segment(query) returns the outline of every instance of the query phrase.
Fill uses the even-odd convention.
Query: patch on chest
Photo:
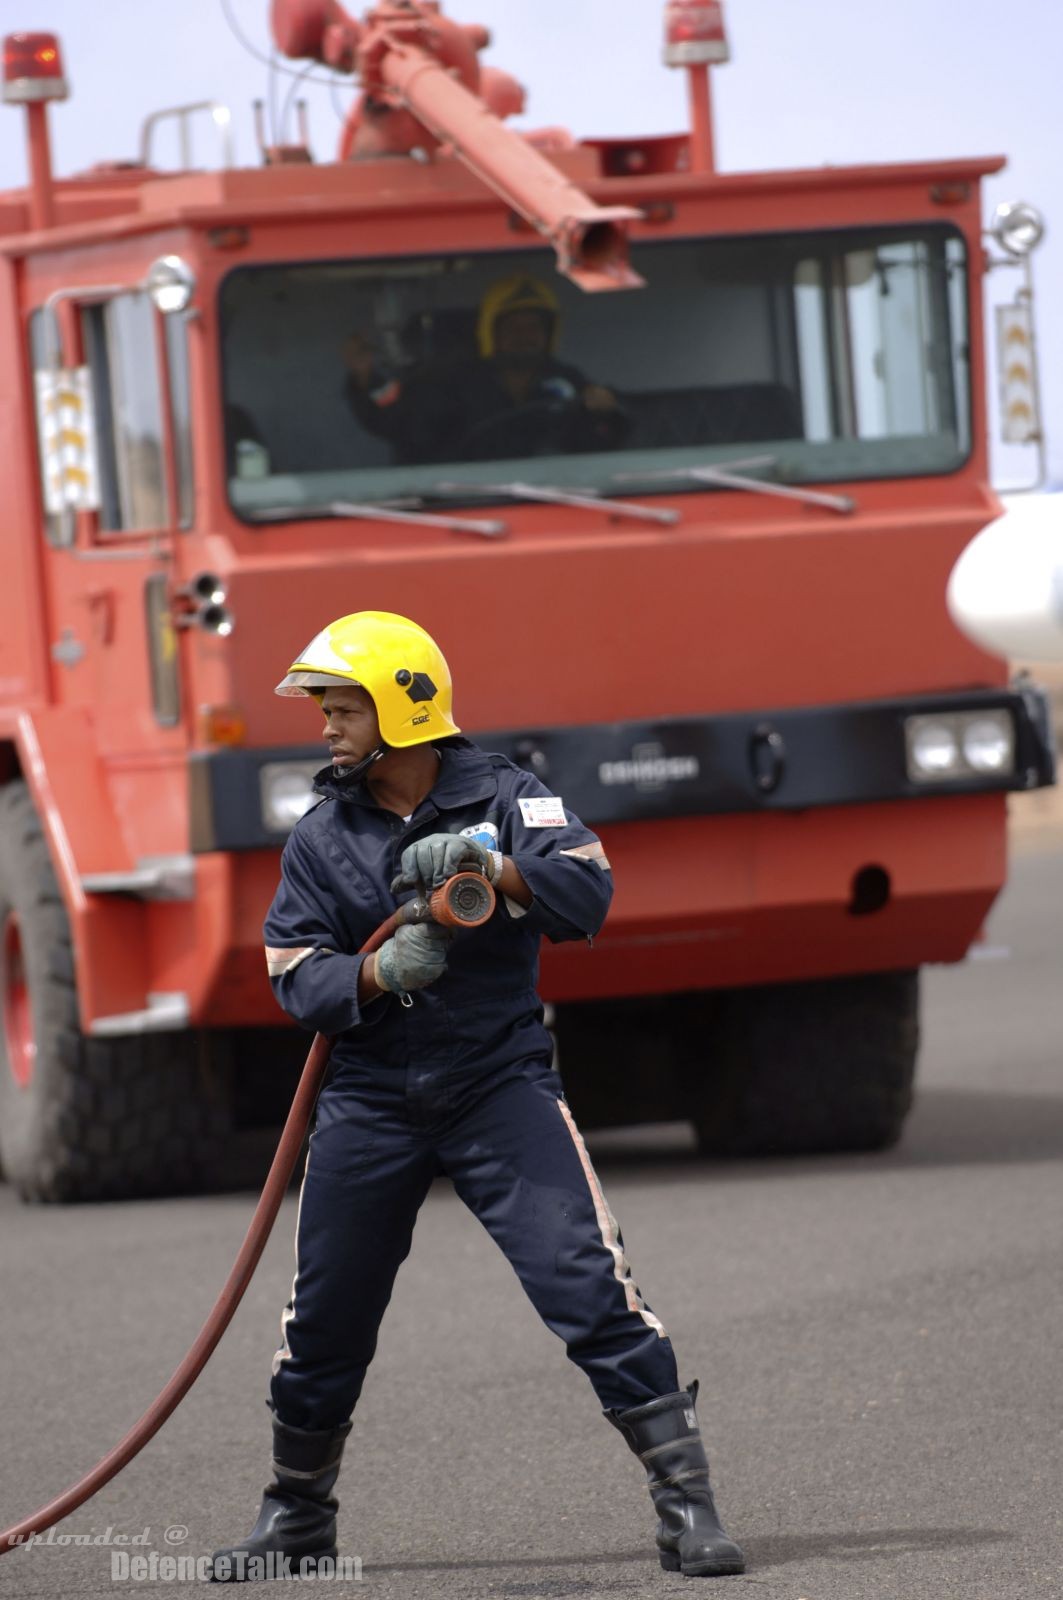
[[[525,827],[565,827],[567,822],[561,798],[552,796],[534,796],[532,797],[520,797],[518,802]]]
[[[493,822],[485,820],[466,827],[461,830],[459,836],[471,839],[491,850],[498,850],[499,832],[498,828]]]

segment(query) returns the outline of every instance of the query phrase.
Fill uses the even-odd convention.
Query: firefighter
[[[409,1252],[416,1214],[434,1178],[443,1173],[509,1258],[533,1305],[589,1379],[606,1414],[644,1463],[660,1521],[657,1538],[662,1566],[694,1575],[742,1571],[744,1558],[717,1521],[694,1409],[697,1384],[680,1390],[672,1343],[632,1278],[622,1240],[562,1091],[536,990],[539,942],[589,938],[600,928],[611,898],[611,872],[601,843],[537,778],[463,737],[453,716],[451,674],[437,645],[417,624],[393,613],[360,611],[329,624],[300,654],[275,692],[318,700],[332,762],[315,779],[320,801],[298,821],[283,852],[280,884],[265,924],[267,965],[277,1000],[294,1021],[332,1037],[332,1072],[318,1103],[298,1206],[295,1275],[270,1385],[274,1474],[249,1537],[214,1557],[216,1576],[240,1577],[284,1555],[305,1573],[336,1551],[336,1486],[341,1457],[398,1267]],[[373,955],[356,953],[402,900],[469,867],[483,872],[497,890],[496,912],[483,927],[451,933],[434,923],[402,925]]]
[[[348,403],[365,429],[394,443],[398,460],[406,463],[482,459],[615,448],[626,432],[628,419],[613,392],[557,358],[561,308],[549,285],[524,273],[494,282],[481,300],[476,323],[476,353],[427,361],[401,379],[379,368],[371,343],[360,333],[350,335],[343,347]]]

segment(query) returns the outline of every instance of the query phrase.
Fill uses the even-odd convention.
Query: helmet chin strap
[[[390,747],[384,741],[353,767],[344,767],[333,764],[333,772],[335,777],[344,782],[354,782],[364,776],[371,766],[388,753]]]

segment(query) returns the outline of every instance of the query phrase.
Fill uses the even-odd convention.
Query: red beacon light
[[[668,0],[665,9],[665,40],[663,56],[664,64],[673,67],[689,67],[728,62],[729,54],[721,0]]]
[[[58,38],[51,33],[13,33],[5,37],[3,43],[3,75],[2,98],[5,103],[29,103],[68,98],[69,87],[64,76]]]

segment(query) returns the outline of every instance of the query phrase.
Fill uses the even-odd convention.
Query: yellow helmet
[[[546,314],[552,319],[549,346],[552,353],[556,347],[559,329],[559,303],[555,294],[542,280],[529,275],[519,273],[496,281],[485,293],[480,303],[476,333],[477,343],[480,355],[487,360],[495,354],[495,326],[498,319],[512,311],[535,310]]]
[[[287,674],[275,690],[278,695],[321,697],[327,688],[347,684],[364,688],[374,701],[383,741],[393,748],[406,748],[461,732],[452,717],[452,678],[443,654],[428,633],[410,619],[390,612],[364,611],[339,618],[318,634],[293,662]]]

